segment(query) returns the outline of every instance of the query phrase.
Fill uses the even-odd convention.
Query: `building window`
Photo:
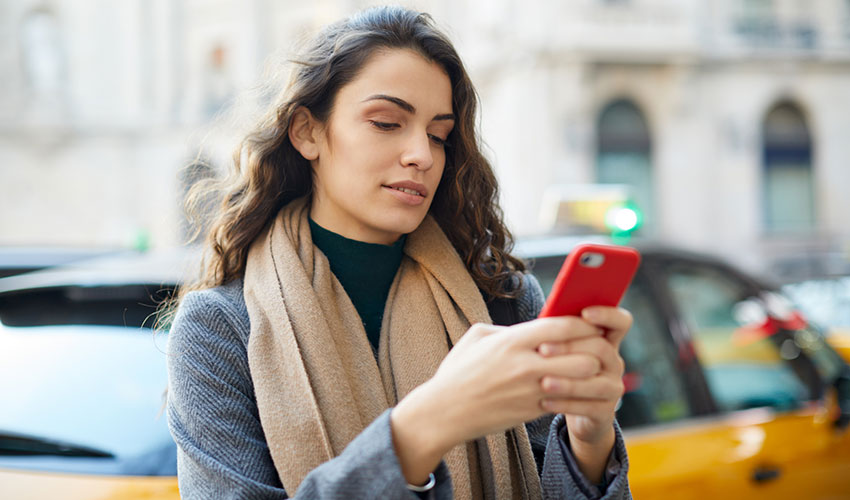
[[[204,74],[204,110],[206,115],[211,117],[224,110],[232,98],[234,91],[234,86],[230,69],[228,47],[222,44],[215,44],[209,52]]]
[[[843,22],[840,23],[843,28],[843,33],[846,39],[850,39],[850,0],[844,0],[844,7]]]
[[[812,169],[812,148],[809,130],[802,112],[794,103],[784,102],[776,105],[766,114],[762,129],[763,134],[764,196],[763,202],[765,229],[771,233],[807,231],[813,229],[815,225],[814,191]]]
[[[64,54],[61,48],[61,40],[59,26],[55,17],[51,12],[41,9],[37,9],[28,13],[23,19],[20,34],[20,46],[22,53],[22,60],[27,81],[30,87],[36,95],[51,95],[59,92],[63,84],[65,68]]]
[[[653,178],[651,164],[651,142],[649,128],[642,112],[630,100],[620,99],[608,104],[599,115],[597,139],[596,178],[598,183],[609,184],[623,184],[629,186],[631,199],[639,207],[643,214],[643,225],[641,231],[651,233],[655,224],[654,205]]]

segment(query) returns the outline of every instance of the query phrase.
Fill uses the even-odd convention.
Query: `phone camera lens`
[[[601,253],[591,252],[580,255],[579,261],[580,265],[585,267],[594,268],[600,267],[604,263],[605,257]]]

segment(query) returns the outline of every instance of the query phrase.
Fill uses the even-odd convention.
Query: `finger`
[[[470,338],[466,342],[478,340],[503,330],[507,329],[507,327],[494,325],[483,323],[474,323],[462,337],[463,339]]]
[[[593,306],[584,309],[582,312],[582,318],[593,325],[608,330],[607,337],[617,348],[632,324],[633,320],[631,313],[625,309],[617,307],[597,306]]]
[[[598,376],[585,379],[565,378],[550,376],[541,378],[541,388],[548,399],[575,399],[605,401],[615,401],[622,397],[625,388],[621,379],[608,376]]]
[[[632,314],[627,310],[619,307],[597,306],[583,308],[581,317],[593,325],[610,330],[628,330],[632,323]]]
[[[599,359],[594,356],[585,354],[570,354],[551,358],[543,358],[537,367],[537,372],[542,377],[552,376],[562,378],[582,379],[598,375],[602,369]]]
[[[601,362],[601,371],[603,371],[620,376],[622,375],[623,364],[617,351],[611,343],[611,342],[600,336],[594,336],[561,343],[549,343],[543,344],[538,348],[538,352],[544,357],[551,357],[569,354],[587,354],[596,357]]]
[[[582,352],[587,353],[594,353],[593,349],[583,347],[588,343],[604,343],[610,345],[610,342],[604,338],[604,331],[600,329],[597,335],[582,338],[564,342],[546,342],[537,347],[537,352],[544,357],[551,357]]]
[[[596,419],[603,415],[612,413],[610,402],[594,400],[566,399],[554,399],[546,398],[541,400],[540,407],[545,411],[551,413],[562,413],[568,415],[582,416]]]
[[[569,342],[567,348],[571,354],[587,354],[597,357],[601,364],[601,371],[609,373],[618,376],[622,376],[624,365],[617,349],[610,341],[603,337],[592,337]]]
[[[547,342],[538,346],[537,350],[540,355],[544,357],[551,357],[563,355],[570,353],[570,342]]]
[[[533,349],[544,343],[555,343],[587,337],[600,335],[600,329],[575,316],[563,316],[561,317],[551,317],[535,319],[509,328],[517,341],[522,347]]]

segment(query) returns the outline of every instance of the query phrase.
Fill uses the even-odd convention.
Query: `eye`
[[[399,123],[378,122],[380,121],[369,120],[372,126],[380,130],[389,131],[400,127]]]
[[[429,134],[429,138],[437,145],[441,147],[445,147],[448,145],[447,140],[431,134]]]

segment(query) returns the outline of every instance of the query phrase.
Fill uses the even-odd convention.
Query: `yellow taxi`
[[[4,493],[2,498],[12,500],[40,500],[58,498],[65,500],[179,500],[180,496],[178,491],[176,477],[151,478],[143,477],[124,477],[36,472],[25,472],[13,470],[0,470],[0,492]]]
[[[850,497],[850,370],[846,362],[850,342],[837,336],[830,339],[844,353],[845,359],[830,346],[821,330],[811,324],[776,287],[769,286],[719,260],[707,256],[637,244],[644,259],[621,305],[631,311],[635,321],[620,350],[626,364],[625,393],[617,412],[629,452],[631,488],[635,499],[837,499]],[[576,242],[574,238],[550,238],[520,242],[517,251],[532,263],[532,270],[547,293],[566,255]]]

